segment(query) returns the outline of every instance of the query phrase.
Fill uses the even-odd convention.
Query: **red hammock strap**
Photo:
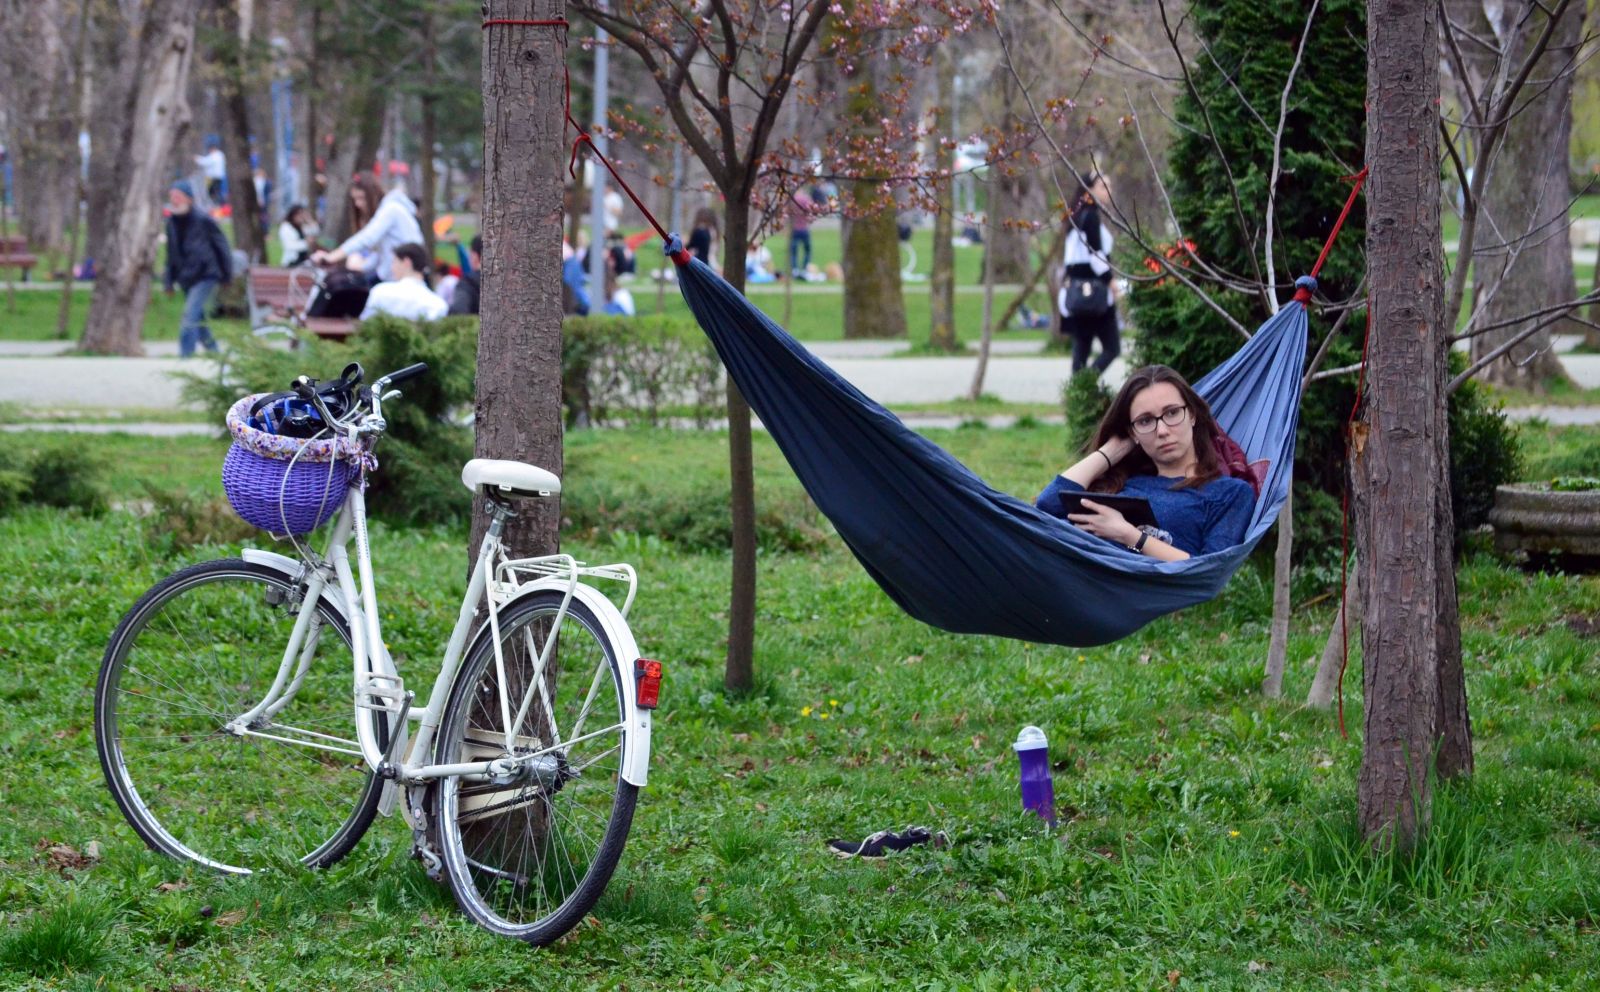
[[[565,121],[577,132],[569,160],[569,175],[576,179],[576,161],[580,146],[587,144],[594,155],[607,169],[620,187],[628,196],[663,240],[671,246],[672,238],[594,143],[591,134],[572,116],[570,94],[570,75],[564,67]],[[531,20],[525,19],[487,19],[482,22],[483,30],[493,26],[557,27],[565,29],[570,25],[565,19]],[[670,253],[675,264],[686,265],[692,256],[686,251],[680,248]]]
[[[1303,278],[1296,281],[1297,289],[1293,299],[1308,308],[1312,293],[1316,287],[1315,280],[1348,216],[1368,174],[1368,170],[1364,167],[1362,171],[1352,176],[1341,177],[1345,181],[1353,181],[1354,185],[1340,214],[1324,245],[1322,250],[1310,273],[1311,282],[1307,284]]]

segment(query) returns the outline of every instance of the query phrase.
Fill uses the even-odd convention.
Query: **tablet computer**
[[[1081,492],[1061,492],[1060,498],[1063,509],[1067,514],[1090,513],[1081,505],[1084,499],[1115,509],[1121,513],[1127,521],[1135,526],[1159,526],[1150,504],[1146,498],[1125,495]]]

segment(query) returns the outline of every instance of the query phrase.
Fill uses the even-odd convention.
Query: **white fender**
[[[653,711],[636,706],[637,684],[633,674],[635,663],[641,656],[633,635],[617,607],[598,589],[579,583],[573,590],[573,599],[581,602],[591,610],[614,649],[623,688],[625,723],[621,778],[642,789],[647,781]],[[549,590],[564,594],[571,583],[567,577],[550,577],[522,586],[516,595],[497,607],[497,612],[506,610],[518,601],[532,594]]]

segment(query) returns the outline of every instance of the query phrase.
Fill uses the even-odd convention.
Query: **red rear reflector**
[[[658,705],[663,666],[659,661],[641,658],[636,661],[635,669],[636,683],[636,704],[641,708],[652,709]]]

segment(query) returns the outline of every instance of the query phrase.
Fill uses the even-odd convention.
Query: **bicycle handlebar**
[[[405,381],[427,373],[429,369],[426,363],[419,362],[380,377],[374,384],[381,383],[388,385],[397,385]]]

